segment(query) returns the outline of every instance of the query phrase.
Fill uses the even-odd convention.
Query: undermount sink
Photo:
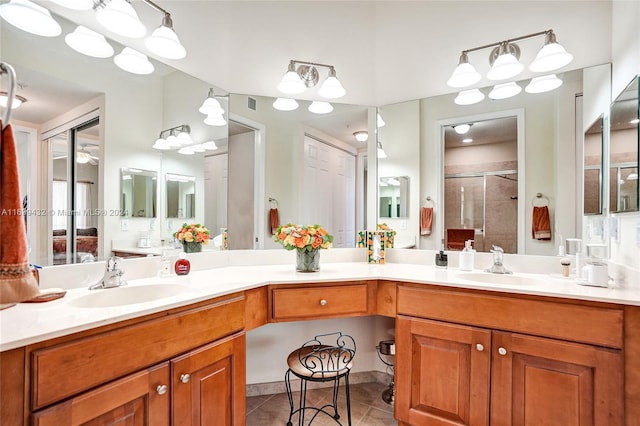
[[[69,304],[76,307],[87,308],[101,308],[122,306],[149,302],[178,295],[186,292],[188,288],[182,285],[176,284],[148,284],[150,285],[127,286],[105,289],[92,290],[91,293],[79,297],[70,301]]]
[[[541,279],[517,274],[499,274],[483,272],[470,272],[466,273],[461,273],[456,276],[460,279],[491,284],[520,285],[538,285],[544,282]]]

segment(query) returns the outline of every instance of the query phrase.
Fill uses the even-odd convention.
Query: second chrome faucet
[[[504,252],[503,248],[493,244],[491,252],[493,255],[493,265],[489,268],[485,269],[485,272],[493,273],[498,274],[512,274],[513,272],[505,268],[503,264],[503,256]]]
[[[105,263],[105,272],[103,278],[98,282],[90,286],[88,290],[100,289],[113,288],[122,286],[126,285],[126,281],[122,280],[121,278],[124,273],[120,268],[121,257],[111,256]]]

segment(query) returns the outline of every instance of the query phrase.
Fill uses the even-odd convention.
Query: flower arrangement
[[[184,223],[179,231],[174,232],[173,236],[182,243],[197,243],[208,244],[210,237],[210,232],[205,226],[198,224],[190,224]]]
[[[305,251],[309,252],[318,248],[327,249],[332,246],[333,236],[328,233],[324,228],[319,225],[311,225],[303,226],[295,224],[279,225],[275,233],[272,238],[276,242],[282,244],[286,250],[292,250],[296,249],[300,251]]]

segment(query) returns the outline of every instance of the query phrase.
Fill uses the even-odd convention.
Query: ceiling
[[[553,28],[559,42],[574,55],[574,60],[563,71],[611,62],[611,1],[477,1],[319,1],[309,0],[287,1],[234,1],[200,0],[162,1],[155,2],[172,14],[175,29],[188,52],[184,60],[162,62],[233,93],[248,93],[264,96],[279,96],[275,88],[291,59],[331,64],[348,93],[339,102],[375,106],[455,92],[445,84],[463,50]],[[104,33],[91,12],[72,11],[43,0],[35,0],[60,15]],[[137,11],[150,32],[161,23],[161,14],[138,0],[132,0]],[[519,42],[523,62],[529,63],[543,44],[543,36]],[[469,59],[483,75],[488,69],[489,49],[469,53]],[[131,40],[106,32],[108,37],[149,54],[141,39]],[[310,100],[316,98],[315,89],[310,89],[298,98]],[[489,80],[481,80],[476,87],[490,86]],[[524,71],[522,79],[533,76],[530,72]]]

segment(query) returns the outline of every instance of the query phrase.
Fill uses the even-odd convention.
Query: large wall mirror
[[[639,205],[638,196],[639,192],[638,179],[638,149],[639,145],[638,132],[639,104],[638,100],[639,86],[637,76],[615,100],[611,107],[610,117],[609,154],[609,194],[610,212],[615,213],[638,211]]]
[[[604,116],[600,115],[596,120],[584,133],[583,158],[584,169],[583,178],[583,202],[585,215],[597,215],[602,213],[602,205],[603,183],[602,174],[604,141],[603,136]]]
[[[195,180],[195,176],[189,176],[167,173],[165,176],[165,196],[167,204],[166,209],[167,218],[192,219],[195,217],[196,209],[196,201]]]
[[[405,176],[392,176],[390,177],[379,177],[379,184],[378,192],[379,202],[379,218],[407,218],[409,214],[409,177]]]

